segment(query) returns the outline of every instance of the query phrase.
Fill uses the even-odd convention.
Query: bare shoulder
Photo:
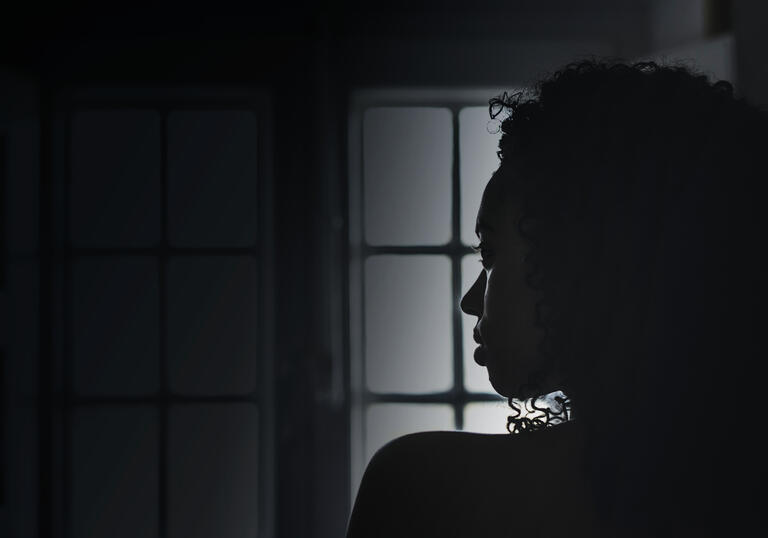
[[[458,528],[478,529],[477,525],[485,525],[489,533],[502,530],[510,507],[517,506],[525,513],[532,514],[536,508],[531,500],[550,493],[568,474],[567,455],[573,453],[564,446],[570,444],[571,429],[559,427],[533,434],[516,436],[508,435],[489,435],[461,432],[435,431],[407,435],[392,441],[379,450],[370,462],[363,479],[350,523],[351,536],[372,536],[369,524],[382,529],[395,522],[407,522],[408,528],[421,530],[428,536],[434,535],[440,525],[450,521],[450,528],[438,529],[450,537]],[[451,514],[446,520],[435,519],[435,514]],[[360,532],[367,527],[370,532]]]
[[[374,486],[381,491],[383,487],[394,492],[400,487],[406,487],[410,490],[426,485],[432,486],[436,484],[435,477],[450,477],[453,481],[466,465],[458,464],[471,462],[475,454],[487,453],[487,447],[504,442],[501,436],[485,435],[453,431],[429,431],[405,435],[389,442],[377,451],[367,466],[361,488]]]
[[[490,456],[489,451],[496,453],[501,447],[514,448],[507,435],[488,435],[455,431],[429,431],[411,434],[400,437],[391,441],[378,450],[369,466],[386,468],[391,471],[393,467],[406,468],[412,467],[421,472],[426,472],[437,466],[441,467],[443,472],[450,468],[445,466],[457,460],[465,462],[471,461],[474,454],[485,454],[486,458]]]
[[[523,459],[527,461],[546,460],[560,457],[565,453],[572,454],[577,451],[581,439],[577,429],[570,424],[563,425],[533,433],[520,435],[500,434],[483,434],[455,431],[430,431],[411,434],[400,437],[390,442],[380,449],[372,461],[372,465],[392,466],[415,465],[422,469],[428,469],[436,464],[458,463],[475,468],[479,466],[499,464],[501,468],[513,466],[516,460]]]
[[[425,456],[444,458],[457,451],[474,450],[505,442],[509,435],[490,435],[456,431],[427,431],[402,436],[391,441],[382,447],[376,454],[374,459],[378,459],[384,462],[417,460]]]

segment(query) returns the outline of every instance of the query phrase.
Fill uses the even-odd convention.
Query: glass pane
[[[365,362],[367,387],[372,391],[413,393],[449,390],[452,384],[452,352],[450,264],[447,257],[423,255],[401,256],[386,255],[370,257],[365,262]]]
[[[169,240],[174,244],[188,246],[247,246],[255,244],[258,236],[257,127],[257,118],[252,111],[177,111],[168,115],[168,196]]]
[[[447,108],[388,107],[367,109],[364,117],[363,154],[365,237],[370,244],[387,244],[412,245],[419,244],[443,244],[449,240],[451,231],[452,141],[452,116]]]
[[[255,390],[257,375],[257,309],[257,262],[250,256],[237,257],[188,257],[171,259],[168,264],[167,280],[168,342],[170,381],[172,391],[188,394],[246,393]]]
[[[438,430],[455,430],[453,408],[448,404],[371,404],[366,411],[365,456],[365,464],[369,461],[376,451],[388,442],[400,436],[421,431]]]
[[[496,393],[489,381],[486,368],[479,366],[474,360],[474,351],[477,346],[473,338],[473,330],[478,320],[477,316],[471,316],[462,312],[463,363],[464,369],[464,382],[466,390],[474,392]],[[479,255],[467,255],[462,260],[462,294],[466,293],[474,283],[483,267],[479,262]]]
[[[71,128],[71,148],[70,221],[72,241],[77,245],[90,246],[102,245],[119,246],[151,245],[159,241],[161,225],[161,157],[160,118],[157,112],[149,110],[89,110],[77,113],[73,118]]]
[[[511,415],[512,411],[506,401],[499,401],[497,402],[474,402],[466,405],[464,409],[464,430],[471,432],[493,434],[504,434],[508,433],[506,427],[507,421],[507,417]]]
[[[137,394],[155,392],[158,387],[158,289],[157,262],[154,258],[116,257],[112,258],[79,258],[72,261],[72,301],[73,313],[72,324],[74,384],[75,391],[82,394]]]
[[[72,422],[72,535],[81,538],[119,538],[152,537],[158,535],[158,426],[157,411],[151,408],[110,406],[106,408],[75,409]]]
[[[497,122],[490,120],[487,106],[463,108],[459,114],[459,127],[461,195],[461,239],[464,244],[473,244],[477,242],[475,231],[475,222],[483,191],[493,172],[498,168],[499,160],[496,154],[501,135],[500,131],[494,134],[488,132],[500,127]]]
[[[237,538],[258,536],[258,415],[256,406],[249,404],[215,404],[171,407],[169,421],[168,498],[170,538]]]

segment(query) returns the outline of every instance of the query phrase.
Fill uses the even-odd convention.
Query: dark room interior
[[[0,536],[11,538],[326,538],[343,536],[363,470],[376,449],[396,436],[424,429],[503,432],[504,407],[467,357],[472,333],[459,309],[471,247],[464,230],[472,227],[483,186],[493,171],[497,138],[486,129],[489,98],[527,86],[570,61],[593,57],[686,62],[713,78],[732,81],[739,95],[768,108],[767,4],[758,0],[450,1],[274,4],[260,15],[153,6],[107,16],[96,2],[4,17],[0,49],[0,468]],[[401,173],[395,194],[389,176],[418,165],[419,154],[442,155],[443,184],[427,194],[431,179]],[[430,337],[429,376],[401,356],[423,343],[413,332]],[[377,147],[414,149],[401,163],[371,149],[374,124],[385,141]],[[486,137],[473,146],[462,137],[472,125]],[[460,176],[474,161],[480,162],[475,183]],[[387,370],[376,374],[378,355],[390,357]],[[448,136],[422,142],[443,125]],[[402,314],[390,314],[393,302],[404,305]],[[409,125],[405,140],[392,132]]]

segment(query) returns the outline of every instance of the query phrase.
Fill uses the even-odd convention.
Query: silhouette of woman
[[[381,448],[367,467],[348,527],[348,537],[439,536],[735,536],[758,525],[765,500],[765,455],[759,440],[766,366],[762,334],[766,326],[763,199],[768,131],[765,114],[736,97],[727,82],[714,83],[684,67],[584,61],[568,65],[531,91],[491,99],[491,116],[501,120],[500,165],[485,189],[476,223],[483,269],[461,302],[462,311],[477,318],[475,362],[487,368],[491,384],[513,404],[508,430],[520,435],[484,435],[461,432],[426,432],[402,437]],[[525,420],[516,402],[560,389],[568,396],[555,401],[553,420]]]

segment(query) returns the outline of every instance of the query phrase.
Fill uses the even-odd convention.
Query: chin
[[[514,391],[511,384],[506,380],[502,377],[494,374],[490,369],[489,371],[489,380],[494,390],[500,395],[507,398],[512,397]]]
[[[497,393],[506,398],[511,398],[519,400],[523,400],[542,395],[557,389],[548,390],[540,389],[536,391],[532,391],[525,383],[511,381],[508,377],[496,375],[489,372],[489,380],[492,386]]]

